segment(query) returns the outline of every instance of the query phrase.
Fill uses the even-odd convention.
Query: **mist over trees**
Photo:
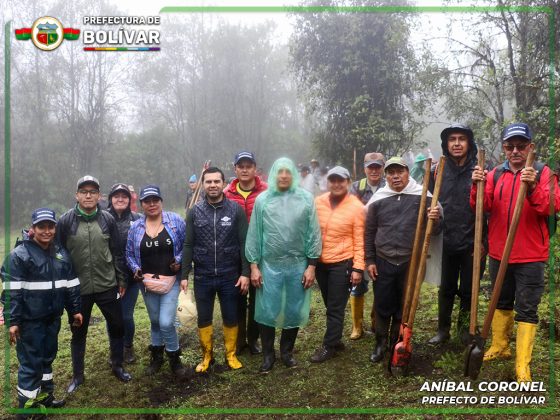
[[[512,120],[524,120],[533,127],[541,157],[547,157],[549,133],[558,128],[558,120],[551,117],[550,91],[558,99],[557,85],[550,87],[551,73],[559,80],[559,54],[551,56],[549,42],[552,36],[553,49],[558,49],[558,24],[550,31],[548,14],[544,10],[508,8],[485,12],[442,14],[444,25],[421,43],[416,32],[424,23],[421,14],[406,12],[347,13],[293,13],[291,37],[278,41],[275,21],[247,24],[233,23],[213,13],[163,14],[160,27],[162,46],[160,53],[84,53],[82,41],[65,42],[56,50],[46,54],[27,42],[12,40],[12,149],[12,226],[27,225],[30,212],[38,206],[50,206],[60,212],[73,205],[76,180],[87,172],[99,177],[105,193],[115,181],[133,184],[137,188],[148,183],[161,184],[166,208],[181,208],[188,177],[208,159],[231,175],[233,155],[242,148],[253,151],[266,172],[274,160],[284,154],[301,163],[317,156],[324,165],[344,164],[351,169],[354,149],[359,163],[365,152],[378,150],[389,156],[422,146],[429,140],[422,130],[431,123],[458,121],[472,125],[476,137],[498,160],[500,128]],[[4,0],[0,5],[2,25],[10,17],[13,29],[30,26],[38,16],[54,15],[66,25],[81,27],[83,15],[119,15],[118,7],[106,1],[99,2],[29,1]],[[560,19],[560,6],[553,0],[498,1],[498,6],[546,6]],[[319,5],[346,6],[415,5],[409,2],[351,1],[330,0]],[[4,97],[1,84],[0,118],[3,123]],[[480,0],[475,5],[496,6],[495,2]],[[3,171],[0,190],[4,190]]]

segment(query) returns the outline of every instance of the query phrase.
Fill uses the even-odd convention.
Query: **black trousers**
[[[330,264],[318,263],[316,269],[316,277],[326,309],[327,321],[326,331],[323,340],[323,345],[327,347],[335,347],[341,340],[343,331],[345,310],[351,290],[350,278],[351,274],[352,262],[346,260],[341,262]]]
[[[103,292],[86,295],[81,295],[81,311],[83,318],[82,326],[78,328],[72,326],[72,336],[71,343],[74,345],[85,345],[92,310],[94,303],[98,306],[102,313],[107,323],[108,334],[111,339],[122,339],[124,335],[124,325],[120,300],[118,297],[118,288],[115,287]]]
[[[403,297],[407,271],[409,262],[404,263],[399,265],[395,265],[379,257],[376,257],[376,265],[378,273],[377,279],[373,283],[374,287],[375,307],[376,314],[384,318],[402,319]]]
[[[254,320],[255,309],[256,288],[250,284],[248,293],[245,295],[239,294],[238,298],[237,315],[240,328],[244,327],[246,330],[246,337],[248,342],[253,343],[259,338],[259,324]],[[245,331],[239,331],[239,337],[245,338]]]
[[[537,311],[544,289],[544,274],[545,262],[529,262],[525,263],[509,264],[505,276],[499,300],[498,299],[497,309],[510,310],[514,309],[516,313],[515,320],[519,322],[524,322],[538,324],[538,316]],[[493,288],[501,262],[490,257],[489,262],[489,270]]]

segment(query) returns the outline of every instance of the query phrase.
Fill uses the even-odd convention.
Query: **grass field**
[[[68,325],[64,322],[59,338],[59,352],[54,365],[56,396],[67,398],[66,419],[99,419],[120,416],[124,418],[184,418],[186,414],[197,419],[214,412],[219,418],[253,418],[260,415],[272,418],[288,417],[347,418],[360,414],[368,417],[433,419],[438,418],[560,418],[560,410],[551,408],[558,398],[553,396],[551,386],[558,381],[559,343],[549,340],[550,315],[548,290],[540,306],[541,319],[531,365],[534,381],[542,381],[547,391],[530,393],[508,392],[480,392],[476,390],[479,383],[491,381],[511,381],[515,379],[514,360],[500,361],[484,364],[478,380],[471,382],[475,392],[429,392],[420,390],[426,381],[466,381],[463,375],[463,348],[454,336],[450,342],[440,347],[433,347],[426,344],[437,328],[437,288],[424,285],[415,324],[413,356],[408,376],[394,377],[387,372],[387,363],[373,365],[368,359],[375,341],[370,333],[358,341],[350,341],[350,314],[348,305],[343,339],[347,349],[333,359],[318,365],[309,362],[309,357],[320,344],[325,328],[325,311],[318,288],[314,287],[310,323],[300,331],[296,344],[297,369],[287,369],[278,361],[270,374],[262,376],[257,373],[261,363],[261,356],[251,356],[246,352],[240,358],[245,367],[237,371],[227,370],[224,365],[221,321],[218,308],[215,313],[215,355],[218,363],[208,374],[194,375],[194,369],[201,356],[195,324],[181,326],[179,330],[184,362],[190,370],[189,377],[178,381],[171,375],[167,362],[159,374],[147,377],[143,372],[148,363],[149,322],[143,299],[139,298],[135,314],[137,324],[135,343],[138,362],[127,366],[134,379],[125,385],[112,376],[108,363],[108,342],[103,318],[95,307],[87,341],[86,382],[74,395],[66,396],[65,389],[71,378],[70,335]],[[5,369],[5,356],[9,354],[9,382],[0,413],[0,418],[8,417],[7,409],[16,405],[17,364],[14,348],[3,352],[0,361]],[[481,404],[480,397],[500,397],[545,396],[546,405],[510,404]],[[441,405],[421,403],[422,397],[431,396],[475,396],[480,400],[475,404],[459,405],[448,403]],[[486,278],[482,285],[480,317],[485,315],[489,294],[489,283]],[[551,382],[551,351],[557,367]],[[371,306],[372,292],[367,293],[367,315]],[[6,349],[6,334],[2,342]]]

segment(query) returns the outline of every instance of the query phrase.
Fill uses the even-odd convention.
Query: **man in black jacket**
[[[79,278],[82,304],[83,323],[81,327],[72,327],[71,352],[72,357],[73,377],[67,391],[72,394],[84,381],[84,363],[87,333],[93,304],[98,306],[107,322],[109,334],[112,369],[115,376],[123,382],[129,381],[132,376],[123,370],[123,337],[124,331],[120,297],[124,295],[126,288],[123,260],[118,228],[114,218],[106,211],[101,209],[98,204],[100,193],[99,181],[94,176],[86,175],[78,180],[76,196],[77,205],[61,216],[56,234],[59,243],[69,251],[74,268]]]
[[[444,210],[443,235],[442,273],[438,299],[438,333],[427,342],[431,344],[438,344],[447,341],[450,337],[451,320],[455,296],[459,296],[460,304],[457,321],[457,332],[461,341],[466,345],[469,337],[469,324],[471,301],[474,237],[474,227],[475,215],[470,208],[469,201],[472,182],[472,172],[477,164],[477,147],[474,141],[472,130],[466,126],[458,124],[454,124],[440,132],[442,153],[447,157],[440,193],[439,200]],[[436,166],[432,172],[431,184],[434,184]],[[485,266],[484,258],[481,264],[481,276]]]

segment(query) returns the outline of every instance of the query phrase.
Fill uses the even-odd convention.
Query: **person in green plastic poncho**
[[[280,343],[281,360],[288,367],[295,367],[297,363],[293,356],[293,349],[299,328],[305,325],[309,319],[311,287],[315,279],[315,265],[321,253],[321,234],[313,198],[310,193],[299,187],[299,176],[295,164],[289,158],[281,158],[274,162],[269,174],[268,189],[257,197],[251,219],[246,241],[246,256],[251,264],[251,282],[257,289],[256,298],[255,319],[260,326],[263,360],[260,373],[268,373],[275,363],[274,341],[276,327],[283,328]]]

